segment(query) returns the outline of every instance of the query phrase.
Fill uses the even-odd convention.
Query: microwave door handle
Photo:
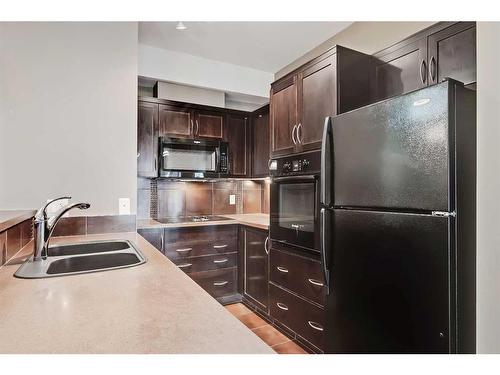
[[[322,206],[330,207],[332,203],[331,200],[331,164],[333,148],[332,145],[332,121],[331,117],[326,117],[325,120],[322,139],[321,150],[321,166],[320,197],[320,201]]]

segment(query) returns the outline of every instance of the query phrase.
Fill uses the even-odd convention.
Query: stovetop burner
[[[165,224],[178,223],[201,222],[213,221],[217,221],[230,220],[230,219],[225,217],[213,215],[204,215],[202,216],[181,216],[179,217],[161,218],[155,220],[159,222]]]

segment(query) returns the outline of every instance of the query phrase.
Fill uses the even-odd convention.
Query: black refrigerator
[[[326,353],[475,353],[475,274],[476,126],[475,93],[456,81],[447,80],[442,83],[326,119],[323,135],[322,149],[320,234],[323,265],[328,291],[326,308]]]

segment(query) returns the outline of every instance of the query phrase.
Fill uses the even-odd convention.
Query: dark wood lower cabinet
[[[268,232],[263,230],[248,227],[244,227],[240,233],[243,237],[240,242],[242,246],[243,258],[243,287],[244,295],[265,311],[267,312],[269,295],[268,290],[268,282],[269,278],[267,244]]]
[[[24,246],[28,244],[33,237],[33,219],[28,219],[5,230],[0,233],[0,266],[4,264],[16,255]]]
[[[207,225],[205,226],[169,228],[152,228],[138,229],[138,233],[160,251],[211,295],[222,303],[229,303],[235,300],[241,300],[237,294],[238,261],[237,256],[237,225]]]

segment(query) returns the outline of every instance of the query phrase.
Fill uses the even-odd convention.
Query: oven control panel
[[[304,174],[319,173],[320,169],[320,152],[313,152],[304,154],[297,155],[276,159],[270,160],[270,175],[275,176],[297,175]]]

